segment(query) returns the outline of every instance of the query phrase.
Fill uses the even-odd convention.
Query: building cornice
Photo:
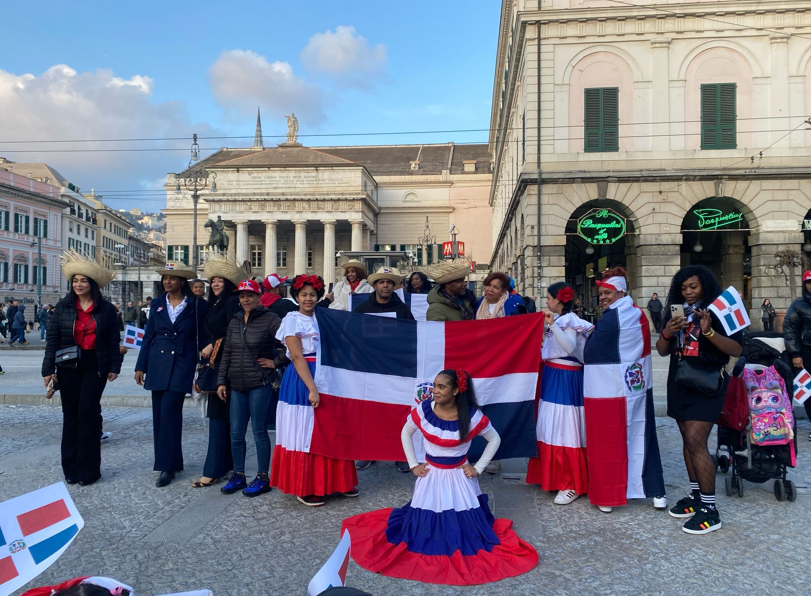
[[[0,193],[6,197],[33,202],[40,205],[51,208],[55,208],[61,210],[69,207],[69,203],[62,201],[64,200],[47,197],[43,195],[22,190],[16,187],[9,186],[4,184],[0,184]]]

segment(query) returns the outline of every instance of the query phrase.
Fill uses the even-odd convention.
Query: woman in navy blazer
[[[162,472],[155,486],[162,487],[168,485],[174,477],[176,472],[184,469],[181,443],[183,402],[186,394],[191,391],[200,350],[209,343],[204,321],[208,306],[206,301],[194,296],[187,280],[198,277],[193,271],[175,269],[173,265],[167,264],[166,268],[157,271],[161,274],[165,293],[152,301],[147,325],[135,369],[135,381],[152,392],[153,434],[155,457],[154,470]]]

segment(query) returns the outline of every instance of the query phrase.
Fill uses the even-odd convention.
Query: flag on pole
[[[805,368],[794,378],[794,398],[798,403],[803,404],[811,395],[811,375]]]
[[[141,347],[145,331],[142,329],[129,325],[127,325],[125,329],[125,337],[124,335],[123,345],[128,348],[140,349]]]
[[[0,596],[7,596],[38,576],[60,557],[84,525],[83,520],[71,499],[65,484],[61,482],[0,503]]]
[[[312,579],[308,585],[308,594],[311,596],[317,596],[329,589],[335,587],[344,587],[346,583],[346,578],[350,555],[350,547],[351,543],[348,529],[344,531],[342,537],[338,545],[330,557],[324,565]]]
[[[708,308],[715,313],[724,327],[728,336],[738,332],[747,327],[751,324],[748,314],[741,298],[737,291],[734,287],[729,286]]]
[[[535,456],[537,452],[535,425],[535,396],[539,373],[543,319],[541,314],[514,316],[485,321],[443,322],[421,322],[369,316],[328,309],[316,309],[320,338],[315,379],[321,398],[320,406],[315,410],[308,450],[313,453],[339,459],[405,461],[400,434],[411,409],[432,395],[434,377],[443,369],[463,369],[470,373],[478,403],[501,437],[501,445],[494,459]],[[480,456],[487,441],[479,437],[473,442],[469,456],[473,462]]]

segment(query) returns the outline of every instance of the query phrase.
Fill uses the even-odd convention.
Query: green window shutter
[[[23,283],[27,284],[29,279],[29,265],[26,264],[24,267],[24,278]]]
[[[601,127],[602,125],[602,151],[609,152],[618,151],[618,139],[619,135],[618,130],[619,121],[618,88],[606,88],[602,90],[602,104],[601,108],[602,120]]]
[[[601,118],[600,109],[601,89],[585,89],[584,106],[585,111],[584,126],[584,148],[585,152],[600,152],[600,128]]]
[[[402,253],[403,252],[406,250],[406,245],[402,244],[399,245],[399,249]]]
[[[19,233],[19,214],[14,213],[14,233]]]
[[[183,251],[182,260],[184,264],[189,265],[190,260],[189,259],[190,252],[189,249],[189,245],[184,245],[183,247]]]
[[[375,252],[380,251],[380,246],[379,244],[375,244],[374,247]]]
[[[701,85],[701,149],[733,149],[737,147],[736,130],[737,121],[736,98],[736,84],[732,83],[708,84]]]
[[[3,280],[4,282],[8,282],[9,278],[9,264],[10,263],[7,262],[3,263]]]
[[[584,90],[584,152],[611,152],[618,151],[618,142],[619,134],[618,129],[619,121],[618,88],[593,88]]]
[[[47,284],[47,267],[41,267],[42,271],[41,275],[42,281],[41,283],[44,285]]]
[[[168,246],[167,247],[167,260],[170,262],[174,260],[174,246],[170,245]]]
[[[423,249],[422,245],[418,245],[417,250],[417,264],[419,265],[423,265],[425,264],[423,260]]]
[[[9,231],[9,224],[10,226],[9,217],[9,212],[5,212],[4,223],[4,229],[5,231]]]
[[[48,222],[47,220],[43,220],[43,237],[47,238],[48,236]]]
[[[25,218],[25,234],[30,234],[29,224],[30,220],[30,217],[26,215]]]

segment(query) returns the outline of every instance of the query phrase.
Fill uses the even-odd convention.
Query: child
[[[463,370],[443,370],[434,380],[433,399],[425,401],[411,411],[400,436],[410,468],[418,478],[412,500],[402,508],[378,510],[346,519],[342,527],[349,530],[352,541],[351,555],[360,566],[383,575],[436,584],[469,585],[488,583],[527,572],[537,564],[538,556],[534,548],[519,538],[511,528],[512,521],[504,519],[495,520],[489,509],[487,496],[481,492],[477,478],[494,456],[500,444],[500,437],[477,406],[470,376]],[[481,434],[489,443],[475,467],[466,460],[471,440]],[[426,464],[417,463],[411,436],[419,430],[425,438]]]
[[[310,507],[324,506],[324,495],[339,493],[346,497],[357,497],[357,474],[354,461],[334,459],[310,453],[305,450],[307,430],[314,425],[314,410],[319,405],[320,397],[314,381],[316,352],[319,340],[319,331],[314,312],[317,302],[324,296],[324,283],[321,277],[301,274],[294,279],[291,292],[299,307],[299,312],[291,312],[285,316],[275,337],[286,346],[287,354],[293,365],[287,367],[279,392],[279,401],[276,414],[276,444],[272,457],[270,485],[287,494],[294,494],[299,502]]]

